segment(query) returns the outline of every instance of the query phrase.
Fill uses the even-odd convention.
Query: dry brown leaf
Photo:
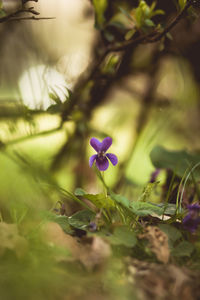
[[[164,265],[150,262],[140,261],[136,259],[127,256],[124,260],[126,266],[127,278],[136,290],[138,300],[179,300],[177,299],[186,300],[195,300],[200,299],[200,284],[199,279],[200,273],[196,271],[181,267],[176,266],[171,264]]]
[[[154,253],[159,261],[165,263],[165,264],[168,263],[170,255],[170,252],[168,244],[168,238],[166,234],[157,227],[155,226],[147,226],[145,229],[145,233],[141,235],[140,234],[140,238],[146,238],[149,242],[151,251]]]
[[[71,236],[67,234],[66,235],[60,226],[60,225],[54,222],[49,222],[44,225],[42,229],[42,235],[44,240],[50,245],[60,247],[70,251],[69,252],[73,256],[69,257],[64,256],[61,254],[56,257],[57,260],[64,260],[74,258],[79,252],[79,244],[77,240]]]
[[[103,264],[106,260],[106,259],[110,257],[111,253],[111,249],[109,244],[101,238],[99,237],[93,236],[95,237],[89,238],[87,239],[89,243],[81,245],[81,250],[79,254],[79,259],[88,270],[92,270],[95,266]]]
[[[15,224],[8,224],[4,222],[1,222],[0,225],[0,241],[1,239],[0,248],[0,255],[2,255],[5,253],[6,249],[13,250],[16,254],[19,257],[23,256],[26,251],[27,251],[28,245],[28,244],[25,238],[19,235],[17,225]]]
[[[181,291],[185,285],[185,284],[189,282],[189,276],[185,273],[181,269],[176,266],[170,264],[168,268],[170,273],[173,278],[174,285],[173,288],[173,292],[177,297],[181,292]],[[188,297],[188,300],[192,298],[190,297]]]
[[[46,224],[43,228],[43,233],[44,239],[49,243],[61,247],[70,251],[71,255],[71,259],[76,260],[80,261],[88,270],[92,269],[96,266],[102,264],[111,254],[111,249],[108,243],[101,238],[97,237],[86,238],[81,240],[77,240],[76,238],[66,234],[58,224],[53,222],[51,222]],[[63,260],[70,259],[70,258],[60,256],[56,259]]]

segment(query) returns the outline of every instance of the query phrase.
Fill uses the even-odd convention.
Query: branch
[[[189,0],[184,8],[166,28],[160,33],[154,31],[149,34],[140,36],[134,39],[120,44],[107,46],[104,50],[96,64],[94,64],[91,68],[89,72],[85,77],[81,78],[75,87],[69,104],[64,105],[64,109],[62,113],[62,122],[65,122],[67,118],[66,117],[73,109],[78,103],[78,102],[80,98],[80,94],[89,81],[94,77],[99,70],[102,63],[106,57],[109,53],[114,52],[125,51],[136,46],[140,44],[143,44],[154,43],[160,40],[169,32],[170,32],[173,27],[177,25],[180,20],[184,17],[187,10],[194,2],[194,0]]]
[[[156,42],[160,40],[168,33],[172,30],[172,28],[176,26],[179,22],[185,15],[185,14],[189,7],[193,5],[193,0],[189,0],[184,8],[175,18],[163,31],[164,32],[162,32],[153,38],[148,41],[151,42]]]
[[[108,47],[108,51],[111,52],[123,51],[124,50],[131,46],[141,43],[154,43],[162,39],[168,33],[172,30],[172,28],[176,26],[179,22],[185,15],[185,14],[189,7],[193,5],[193,0],[189,0],[184,8],[175,18],[162,32],[158,34],[157,32],[151,32],[150,34],[146,35],[140,36],[137,38],[136,39],[125,42],[120,45],[112,46]]]
[[[27,17],[13,18],[8,21],[16,21],[31,20],[37,20],[35,21],[40,20],[48,20],[55,19],[55,17],[40,17],[30,16],[32,17]]]
[[[23,5],[27,3],[28,2],[38,2],[38,0],[22,0],[22,3]]]
[[[22,8],[16,11],[5,16],[0,18],[0,23],[6,22],[9,21],[29,20],[33,20],[50,19],[55,19],[52,17],[34,17],[40,15],[40,13],[34,10],[34,7],[29,7],[31,8]],[[19,15],[24,13],[28,13],[34,15],[30,17],[21,17],[15,18]],[[22,3],[25,3],[31,1],[38,2],[38,0],[25,0],[27,1]]]

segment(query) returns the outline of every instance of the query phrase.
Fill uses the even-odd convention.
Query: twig
[[[16,21],[31,20],[35,20],[33,21],[37,20],[35,21],[40,20],[48,20],[55,19],[55,17],[37,17],[31,16],[33,17],[27,17],[13,18],[8,21]]]
[[[189,7],[192,5],[193,1],[194,0],[189,0],[184,8],[175,18],[163,31],[164,32],[162,32],[153,38],[148,41],[151,42],[156,42],[162,39],[165,35],[171,31],[173,27],[175,27],[178,23],[184,16]]]
[[[184,16],[187,10],[192,4],[193,0],[189,0],[184,8],[175,18],[162,32],[158,34],[157,32],[151,32],[150,34],[141,36],[133,40],[127,41],[125,42],[120,45],[112,46],[108,47],[108,51],[110,52],[114,52],[121,51],[125,50],[126,48],[136,44],[143,43],[153,43],[157,42],[163,38],[165,35],[171,31],[173,27],[175,27],[178,23]]]
[[[40,15],[40,13],[34,10],[34,7],[31,7],[27,9],[25,8],[20,9],[3,17],[0,18],[0,23],[6,22],[9,21],[29,20],[34,20],[51,19],[55,19],[52,17],[34,17]],[[33,15],[32,17],[23,17],[15,18],[19,15],[24,13],[29,13]],[[37,2],[38,1],[32,0],[28,0],[31,1]]]
[[[23,5],[27,3],[28,2],[38,2],[38,0],[22,0],[22,3]]]

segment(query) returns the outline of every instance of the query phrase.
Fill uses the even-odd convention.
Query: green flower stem
[[[118,212],[123,224],[124,224],[128,223],[126,221],[126,219],[120,206],[116,203],[115,202],[115,207]]]
[[[95,166],[95,170],[97,175],[101,182],[103,186],[103,193],[105,196],[105,201],[108,196],[108,191],[109,189],[105,182],[104,177],[104,172],[100,172]],[[103,209],[103,211],[102,211],[104,215],[109,222],[110,223],[112,223],[112,216],[109,210]]]
[[[105,196],[106,199],[108,197],[107,192],[107,187],[105,183],[104,174],[103,170],[101,173],[102,179],[103,188],[103,192]]]

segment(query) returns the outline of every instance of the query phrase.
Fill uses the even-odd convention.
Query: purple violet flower
[[[97,154],[91,156],[89,162],[90,167],[92,167],[93,163],[96,162],[96,164],[97,168],[101,171],[104,171],[108,169],[109,163],[108,158],[114,166],[118,163],[118,159],[117,156],[111,153],[106,153],[106,152],[110,147],[112,144],[112,138],[108,137],[107,137],[101,142],[95,138],[91,138],[90,143],[90,144],[94,149],[97,153]]]
[[[184,228],[192,233],[194,233],[197,229],[200,223],[200,205],[196,203],[187,206],[188,212],[188,213],[183,219],[182,223]]]

